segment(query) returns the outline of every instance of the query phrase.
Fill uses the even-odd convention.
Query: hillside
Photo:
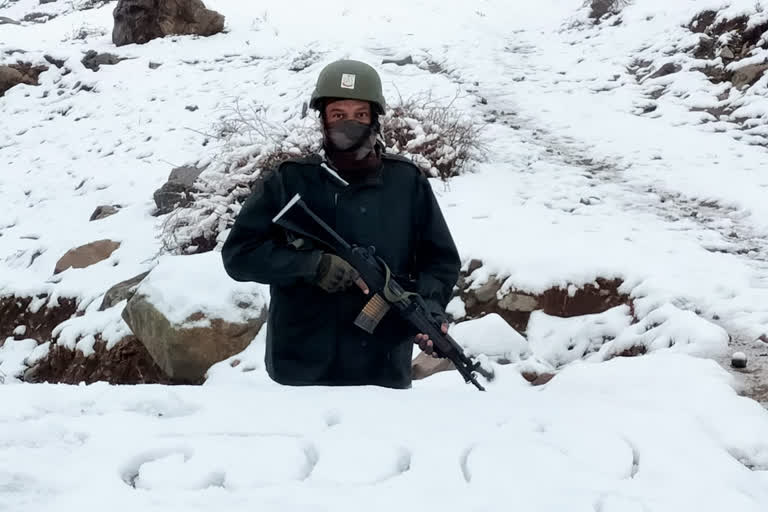
[[[11,74],[24,80],[0,95],[0,384],[0,510],[91,510],[107,501],[112,509],[264,508],[268,510],[416,508],[625,511],[764,510],[768,503],[768,411],[768,328],[768,12],[752,0],[634,0],[601,11],[602,2],[489,0],[478,2],[393,1],[375,7],[345,0],[307,2],[208,0],[204,5],[225,16],[224,30],[209,36],[179,35],[116,47],[112,39],[114,1],[0,0],[0,84]],[[265,373],[263,314],[270,300],[265,286],[228,280],[220,263],[221,242],[260,171],[279,156],[311,151],[318,124],[305,105],[321,67],[338,58],[362,59],[380,71],[390,106],[388,128],[408,138],[391,149],[414,159],[428,175],[459,249],[463,273],[449,308],[454,336],[494,367],[496,378],[481,395],[448,370],[414,382],[413,389],[292,389],[274,385]],[[177,385],[126,322],[125,307],[133,295],[146,297],[174,325],[250,322],[242,351],[212,366],[197,385]],[[469,130],[475,145],[447,180],[440,177],[453,148],[430,145],[449,121]],[[729,367],[736,350],[749,357],[744,371]],[[190,182],[167,185],[172,171]],[[425,482],[449,482],[448,492]]]

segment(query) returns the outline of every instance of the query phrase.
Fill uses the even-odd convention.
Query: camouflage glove
[[[355,281],[360,278],[358,272],[347,262],[343,259],[333,254],[325,253],[322,257],[318,266],[315,278],[315,284],[329,293],[335,293],[346,289],[355,284]]]

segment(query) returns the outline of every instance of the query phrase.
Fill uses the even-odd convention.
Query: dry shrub
[[[409,157],[428,175],[445,179],[456,176],[466,171],[470,162],[481,160],[485,148],[481,138],[482,127],[453,107],[453,100],[445,106],[427,94],[400,100],[387,114],[382,120],[382,133],[387,151]]]
[[[213,127],[213,133],[205,134],[217,142],[214,160],[210,162],[197,162],[198,167],[207,166],[196,182],[192,197],[192,203],[171,213],[164,222],[162,232],[163,247],[165,251],[177,253],[197,253],[217,249],[223,242],[218,236],[231,225],[240,209],[242,202],[250,195],[253,185],[262,178],[262,171],[273,169],[286,159],[303,157],[318,152],[321,147],[317,122],[306,118],[294,117],[284,122],[275,122],[270,120],[265,106],[255,103],[245,106],[236,101],[233,106],[226,109],[221,118]]]
[[[117,0],[69,0],[69,4],[73,11],[79,11],[88,10],[101,7]]]
[[[79,26],[72,29],[72,31],[65,36],[62,41],[78,40],[83,41],[87,40],[89,37],[106,35],[107,31],[106,28],[93,26],[84,23]]]
[[[206,166],[206,170],[199,176],[192,194],[192,203],[169,214],[161,228],[164,251],[178,253],[198,253],[220,248],[224,241],[221,235],[233,223],[242,203],[250,194],[255,183],[262,178],[262,171],[276,168],[283,161],[290,158],[299,158],[322,152],[321,126],[317,119],[296,115],[280,122],[270,119],[268,108],[257,103],[246,105],[235,102],[214,126],[212,133],[204,134],[217,142],[214,161],[196,163],[197,167]],[[421,95],[396,103],[382,119],[382,137],[388,152],[411,158],[425,174],[446,179],[464,172],[470,163],[481,158],[483,147],[480,137],[481,128],[470,119],[456,111],[452,102],[442,105],[428,95]]]

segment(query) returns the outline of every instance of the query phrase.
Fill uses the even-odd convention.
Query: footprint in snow
[[[404,447],[390,442],[367,439],[338,438],[321,440],[315,444],[317,451],[317,462],[309,480],[318,483],[364,485],[377,484],[394,478],[408,471],[411,465],[411,452]]]
[[[185,437],[183,443],[159,444],[157,448],[148,450],[128,460],[119,472],[122,480],[127,484],[137,489],[153,491],[194,491],[217,487],[233,490],[263,487],[305,480],[312,472],[317,462],[317,451],[313,445],[292,437],[266,436],[255,435],[251,436],[202,435],[195,437]]]

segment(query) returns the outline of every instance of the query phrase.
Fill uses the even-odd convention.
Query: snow
[[[626,7],[622,26],[562,30],[563,24],[578,14],[578,7],[552,1],[549,8],[508,7],[504,1],[458,7],[447,16],[440,10],[441,28],[425,32],[419,20],[434,17],[440,8],[432,2],[390,5],[374,37],[359,27],[377,18],[364,8],[339,0],[322,7],[305,4],[297,21],[296,8],[271,1],[258,10],[229,1],[210,3],[226,15],[229,32],[209,38],[178,37],[115,49],[107,35],[61,42],[78,23],[109,28],[111,6],[65,14],[38,26],[4,26],[3,48],[25,48],[27,60],[41,60],[44,53],[67,59],[70,74],[51,66],[39,87],[16,86],[1,100],[5,110],[3,160],[26,173],[21,180],[1,175],[0,184],[11,205],[2,215],[0,293],[77,297],[80,311],[97,302],[110,285],[152,268],[161,249],[158,234],[167,219],[152,217],[152,193],[165,181],[172,166],[218,161],[219,144],[202,145],[216,120],[230,111],[235,101],[258,100],[275,125],[293,126],[322,63],[344,55],[378,63],[382,58],[410,54],[417,66],[379,65],[389,99],[429,92],[435,100],[448,102],[476,117],[496,111],[497,122],[484,127],[488,162],[474,166],[472,174],[451,181],[450,189],[434,184],[464,260],[480,257],[486,265],[474,276],[477,285],[493,273],[506,279],[504,291],[513,287],[535,293],[552,286],[583,285],[598,277],[625,279],[625,291],[637,296],[640,315],[680,298],[710,318],[718,315],[731,333],[754,338],[768,327],[766,269],[728,252],[742,250],[742,241],[726,238],[732,230],[749,237],[765,231],[764,173],[758,172],[764,151],[676,119],[645,119],[632,114],[644,91],[626,76],[625,62],[644,44],[673,24],[661,12],[681,21],[706,6],[684,1],[674,7],[647,0]],[[50,275],[57,259],[70,248],[104,237],[122,242],[111,258],[91,267]],[[78,63],[86,47],[130,58],[94,73]],[[718,202],[717,225],[688,217],[686,210],[705,200]],[[30,10],[69,12],[70,7],[21,1],[9,6],[4,14],[12,17]],[[95,222],[84,222],[98,204],[122,204],[118,214]],[[333,22],[345,36],[329,35],[327,28],[307,21],[341,12]],[[299,55],[311,65],[298,72],[287,70]],[[440,63],[448,71],[434,75],[423,69],[430,62]],[[74,87],[78,82],[96,87],[92,93]],[[347,51],[353,39],[361,42],[357,50]],[[93,333],[84,325],[75,338]],[[680,84],[695,91],[700,81]],[[35,207],[35,217],[18,214]],[[505,244],[489,233],[504,233]],[[436,32],[445,44],[434,46]]]
[[[76,316],[62,322],[53,329],[52,334],[58,344],[73,350],[77,346],[86,356],[92,353],[96,335],[99,335],[106,344],[106,348],[110,349],[131,332],[127,325],[122,321],[121,312],[127,301],[122,301],[113,307],[102,311],[94,311],[100,304],[96,302],[92,303],[87,314],[82,316]],[[84,337],[85,342],[78,339]]]
[[[37,342],[33,339],[24,339],[18,340],[8,337],[0,347],[0,378],[6,379],[10,382],[18,380],[22,373],[25,366],[23,361],[37,348]]]
[[[616,338],[630,326],[631,322],[628,306],[620,306],[599,314],[582,316],[570,318],[561,318],[548,315],[541,311],[535,311],[531,315],[526,333],[533,353],[538,357],[552,365],[558,367],[581,359],[586,355],[596,351],[610,338]]]
[[[242,383],[209,383],[201,387],[116,387],[99,384],[78,387],[51,385],[1,387],[3,438],[0,442],[0,487],[7,510],[89,510],[106,503],[114,510],[250,510],[257,502],[260,510],[349,509],[391,510],[395,505],[409,509],[494,510],[511,506],[529,510],[589,510],[602,502],[603,509],[671,511],[687,506],[712,512],[731,502],[746,511],[761,511],[768,502],[768,489],[761,471],[768,467],[768,416],[757,403],[735,396],[728,373],[711,361],[667,353],[636,359],[617,359],[598,365],[571,365],[546,387],[508,386],[481,393],[455,379],[419,381],[411,392],[381,389],[281,388],[252,371]]]
[[[136,289],[136,295],[145,297],[172,325],[200,326],[206,324],[213,317],[229,323],[246,323],[254,317],[254,312],[263,309],[267,303],[268,292],[265,286],[255,283],[234,281],[227,275],[219,252],[209,252],[187,256],[165,255],[159,258],[157,265]],[[195,313],[203,313],[202,319],[189,319]]]
[[[467,354],[475,356],[481,354],[505,359],[513,362],[517,361],[523,356],[529,354],[528,341],[514,329],[498,314],[490,313],[478,319],[465,321],[454,325],[449,329],[449,334],[461,344]]]
[[[208,38],[180,36],[117,48],[110,41],[112,3],[86,11],[72,10],[81,3],[20,0],[0,8],[0,15],[17,19],[34,10],[59,15],[47,23],[0,26],[0,64],[21,59],[42,64],[45,53],[64,60],[68,71],[51,65],[38,87],[17,86],[0,99],[0,295],[35,296],[29,311],[41,311],[61,298],[76,298],[79,315],[57,326],[50,340],[4,339],[0,352],[0,402],[0,510],[207,510],[464,510],[680,511],[765,510],[768,504],[768,413],[754,401],[738,395],[739,381],[715,362],[729,357],[729,342],[750,343],[768,331],[768,182],[762,138],[768,119],[765,77],[745,92],[710,83],[680,51],[698,40],[683,28],[701,9],[720,9],[723,18],[755,11],[753,0],[637,0],[622,9],[622,24],[591,25],[580,0],[452,2],[394,1],[379,9],[348,0],[301,2],[210,0],[205,4],[227,16],[227,32]],[[483,124],[484,157],[463,176],[432,184],[466,265],[474,258],[484,262],[467,280],[474,288],[495,277],[503,289],[535,294],[557,285],[567,289],[618,277],[634,305],[568,320],[534,312],[524,338],[495,314],[451,325],[451,333],[473,353],[491,356],[496,377],[481,394],[451,371],[416,382],[410,391],[281,387],[269,380],[263,364],[265,328],[244,352],[212,366],[203,387],[19,385],[18,377],[56,343],[90,353],[98,334],[110,347],[130,332],[120,314],[125,303],[98,312],[104,293],[114,284],[151,270],[138,289],[174,323],[184,323],[194,312],[238,322],[245,304],[261,309],[269,304],[266,287],[229,280],[217,252],[184,256],[163,254],[163,231],[170,216],[155,217],[152,195],[176,165],[209,165],[209,177],[225,171],[248,147],[209,136],[237,101],[260,104],[270,123],[299,137],[312,121],[298,119],[319,69],[339,57],[359,58],[379,68],[389,101],[426,93]],[[121,242],[110,258],[90,267],[52,274],[56,261],[71,248],[102,238]],[[680,73],[638,82],[628,69],[635,58],[684,66]],[[128,59],[93,73],[79,62],[87,49],[110,52]],[[748,130],[694,109],[718,107],[725,92],[736,116],[749,116]],[[558,374],[546,385],[532,388],[520,373],[554,371]],[[95,207],[120,204],[117,214],[89,223]],[[667,86],[654,111],[640,116],[654,88]],[[459,321],[468,313],[463,301],[454,298],[448,310]],[[411,55],[416,65],[380,65],[381,60]],[[639,346],[650,353],[638,358],[614,357]],[[218,209],[199,223],[217,227],[223,215]],[[29,337],[30,327],[11,325],[15,338]],[[71,36],[83,26],[94,32],[83,41]],[[750,351],[750,369],[762,360]]]
[[[601,358],[606,358],[640,345],[650,351],[664,349],[701,357],[716,357],[724,355],[727,351],[729,339],[728,333],[721,327],[698,316],[693,312],[681,310],[670,304],[666,304],[650,313],[637,323],[630,326],[615,339],[605,344],[597,355]]]

